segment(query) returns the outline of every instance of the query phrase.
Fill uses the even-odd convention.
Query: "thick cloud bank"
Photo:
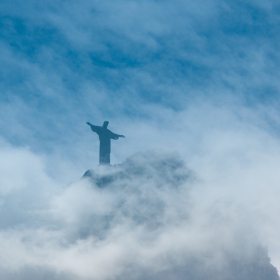
[[[178,154],[149,151],[136,154],[128,158],[123,164],[112,166],[100,166],[86,172],[80,180],[67,186],[58,193],[48,194],[48,190],[42,190],[43,195],[29,193],[29,204],[32,198],[36,201],[32,207],[18,206],[22,213],[15,213],[15,218],[8,226],[2,226],[0,233],[0,278],[10,280],[37,279],[101,279],[152,279],[208,279],[279,280],[276,269],[271,265],[266,250],[260,243],[249,223],[245,218],[246,214],[232,205],[216,205],[205,208],[197,206],[192,197],[192,190],[199,186],[199,180],[194,173],[189,170]],[[11,203],[4,200],[9,198],[8,194],[2,194],[3,198],[1,204],[2,209],[6,209]]]

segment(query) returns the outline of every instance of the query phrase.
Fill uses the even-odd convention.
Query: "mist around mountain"
[[[110,166],[99,166],[86,172],[82,178],[66,186],[58,193],[46,197],[49,201],[44,205],[38,205],[20,216],[19,212],[14,222],[1,231],[0,244],[2,249],[0,267],[0,278],[8,280],[74,279],[83,280],[95,279],[106,280],[112,279],[161,280],[177,279],[202,280],[279,280],[276,268],[272,266],[265,245],[260,240],[242,208],[233,203],[223,202],[215,203],[210,207],[203,208],[193,199],[192,190],[199,187],[199,176],[190,171],[179,154],[150,151],[134,154],[121,164]]]

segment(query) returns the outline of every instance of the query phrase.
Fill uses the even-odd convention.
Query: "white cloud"
[[[27,33],[13,37],[16,24],[10,19],[11,34],[1,46],[4,78],[1,99],[1,132],[6,141],[1,141],[0,156],[0,207],[2,212],[0,227],[1,258],[3,278],[8,279],[46,279],[85,279],[93,277],[105,279],[118,275],[129,275],[138,271],[142,278],[148,279],[143,270],[159,273],[163,268],[180,266],[191,252],[204,259],[204,263],[220,265],[224,248],[240,254],[233,247],[244,248],[249,252],[258,241],[267,246],[274,264],[280,267],[280,249],[278,245],[279,182],[278,167],[280,163],[278,97],[265,93],[279,90],[277,36],[260,33],[266,26],[276,28],[278,19],[274,10],[270,10],[275,1],[253,4],[256,9],[268,16],[260,24],[259,35],[238,33],[233,25],[240,22],[236,17],[225,30],[220,15],[237,15],[234,4],[211,1],[206,3],[155,1],[130,2],[124,1],[91,1],[43,4],[32,1],[15,1],[2,5],[5,14],[20,17]],[[75,182],[64,188],[69,182],[77,181],[84,171],[97,163],[98,138],[85,125],[86,120],[100,125],[105,118],[110,120],[110,127],[114,132],[125,134],[127,138],[113,142],[112,163],[121,162],[136,151],[157,149],[178,151],[198,177],[192,189],[169,190],[168,182],[173,172],[159,173],[155,170],[143,168],[145,176],[136,182],[121,179],[114,190],[93,188],[89,183]],[[35,35],[36,29],[49,26],[61,41],[44,44]],[[27,43],[34,47],[36,55],[29,57],[24,47]],[[244,26],[254,27],[253,18],[244,16]],[[108,66],[102,67],[91,57],[92,53]],[[146,165],[139,157],[139,169]],[[170,159],[163,151],[161,160]],[[147,183],[148,176],[153,176],[155,181]],[[167,188],[157,189],[157,184],[163,184]],[[242,6],[242,12],[251,13]],[[40,276],[39,269],[46,276]],[[21,275],[14,274],[20,269]],[[261,5],[265,10],[258,10]]]
[[[65,279],[116,279],[133,275],[138,279],[149,279],[151,272],[157,280],[162,277],[162,272],[171,273],[183,273],[183,267],[195,261],[199,263],[203,270],[211,266],[222,271],[230,259],[234,257],[251,259],[255,255],[254,251],[261,237],[267,236],[273,232],[274,223],[268,225],[267,232],[261,231],[264,221],[255,216],[255,212],[260,210],[251,197],[251,180],[260,180],[251,176],[250,169],[227,170],[227,165],[220,169],[220,174],[213,174],[208,178],[205,166],[200,166],[204,182],[197,178],[184,167],[177,153],[151,152],[141,153],[133,157],[123,166],[114,166],[109,171],[95,168],[96,176],[108,174],[108,181],[112,175],[114,180],[104,187],[98,188],[88,178],[75,182],[64,188],[54,188],[54,181],[46,175],[41,159],[26,149],[16,149],[6,145],[5,152],[11,155],[15,154],[20,164],[13,166],[14,174],[22,174],[20,182],[26,182],[21,187],[28,191],[28,196],[24,196],[19,188],[10,189],[9,184],[6,190],[12,192],[10,201],[3,196],[2,210],[8,216],[12,199],[17,199],[22,206],[21,211],[24,215],[13,218],[8,226],[2,228],[0,232],[1,254],[3,272],[10,276],[16,271],[24,272],[22,277],[36,278],[36,266],[47,274],[52,274]],[[267,203],[260,190],[261,186],[254,189],[257,200],[262,199],[262,203]],[[234,186],[242,188],[245,196],[235,195]],[[236,175],[241,177],[231,182],[225,180],[224,173],[233,172],[227,177],[230,181]],[[259,212],[264,216],[272,214],[270,210]],[[35,199],[37,203],[30,210],[30,201]],[[15,175],[6,173],[12,180]],[[222,191],[225,186],[227,191]],[[243,186],[237,186],[243,182]]]

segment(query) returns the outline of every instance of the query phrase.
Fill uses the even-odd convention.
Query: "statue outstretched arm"
[[[99,133],[98,132],[98,126],[93,125],[89,122],[85,122],[91,127],[92,131]]]
[[[124,135],[120,135],[113,133],[112,133],[110,138],[114,140],[118,140],[121,136],[121,138],[125,138],[125,136]]]

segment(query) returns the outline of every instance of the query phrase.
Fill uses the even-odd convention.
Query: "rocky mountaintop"
[[[79,233],[81,238],[87,238],[92,235],[99,240],[110,242],[113,237],[117,245],[122,247],[123,252],[115,262],[119,262],[119,272],[112,275],[112,279],[155,279],[226,280],[279,280],[277,270],[270,262],[267,251],[255,236],[254,232],[243,226],[241,220],[232,218],[230,211],[226,214],[217,212],[213,213],[211,209],[198,213],[192,199],[191,192],[196,187],[197,181],[195,174],[187,168],[184,162],[178,154],[167,154],[151,151],[136,154],[128,158],[124,163],[113,166],[99,166],[85,173],[78,185],[87,185],[98,197],[100,201],[106,201],[103,210],[95,210],[88,216],[87,224],[83,224],[82,229]],[[223,215],[223,219],[218,218]]]

